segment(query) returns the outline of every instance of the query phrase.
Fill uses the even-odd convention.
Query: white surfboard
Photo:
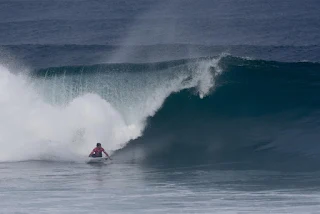
[[[100,157],[92,158],[90,156],[89,161],[88,159],[86,163],[104,163],[109,159],[104,157]]]

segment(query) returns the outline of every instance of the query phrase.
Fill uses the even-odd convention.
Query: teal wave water
[[[317,163],[319,159],[319,112],[320,100],[318,96],[319,90],[319,63],[283,63],[252,60],[230,57],[225,57],[219,63],[222,73],[216,80],[216,89],[202,100],[194,94],[192,90],[184,90],[169,96],[157,114],[148,120],[148,126],[142,137],[129,144],[128,152],[124,149],[125,155],[132,154],[131,158],[139,160],[140,156],[136,157],[134,152],[145,154],[143,163],[150,164],[161,163],[165,165],[196,164],[229,164],[226,168],[256,168],[286,170],[314,170],[319,168]],[[224,168],[225,166],[217,165],[212,168]]]

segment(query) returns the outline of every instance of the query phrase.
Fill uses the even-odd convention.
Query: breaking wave
[[[309,164],[319,161],[320,106],[319,91],[320,67],[319,63],[303,62],[283,62],[256,60],[234,57],[226,54],[216,58],[203,58],[136,64],[127,63],[56,67],[32,71],[25,75],[12,74],[7,68],[1,67],[0,98],[1,105],[0,142],[2,149],[0,153],[0,161],[7,161],[42,159],[63,159],[85,157],[98,140],[109,151],[114,152],[118,160],[133,161],[145,164],[167,164],[242,163],[252,166],[273,166],[291,168],[306,166],[316,168],[316,164]]]

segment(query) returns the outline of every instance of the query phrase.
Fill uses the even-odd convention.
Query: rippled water
[[[0,164],[0,179],[1,213],[86,213],[90,212],[115,213],[243,213],[318,213],[320,206],[320,183],[317,179],[320,173],[287,173],[264,171],[251,171],[207,170],[206,166],[173,168],[154,168],[144,167],[133,164],[126,164],[114,163],[95,165],[79,163],[33,162],[19,162],[21,163]]]

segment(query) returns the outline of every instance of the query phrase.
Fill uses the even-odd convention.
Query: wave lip
[[[165,64],[171,61],[187,59],[196,59],[202,57],[207,57],[218,56],[222,53],[226,52],[234,56],[247,57],[266,60],[288,62],[320,62],[320,45],[299,46],[285,45],[281,46],[265,45],[209,45],[187,44],[177,44],[137,45],[122,46],[124,45],[98,44],[85,45],[77,44],[27,44],[5,45],[0,45],[0,63],[10,65],[10,67],[17,67],[17,61],[23,63],[29,67],[36,69],[42,68],[67,66],[99,64],[108,63],[112,64],[116,63],[120,64],[133,63],[151,63],[162,62]],[[125,54],[118,57],[113,56],[119,50],[125,50]]]

